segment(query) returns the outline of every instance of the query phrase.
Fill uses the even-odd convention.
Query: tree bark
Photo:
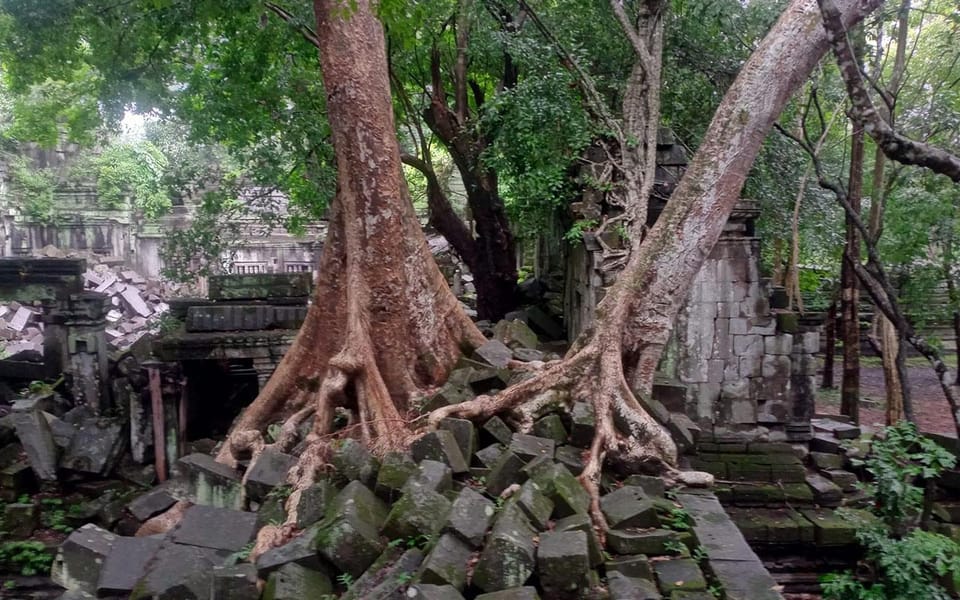
[[[383,32],[368,0],[356,0],[355,9],[346,12],[338,0],[316,0],[314,5],[327,110],[337,162],[337,192],[331,207],[329,231],[323,248],[315,293],[306,319],[289,351],[256,400],[242,413],[217,459],[230,463],[245,455],[259,453],[265,445],[263,431],[270,423],[284,423],[275,444],[287,452],[298,442],[297,427],[314,417],[305,450],[290,477],[296,488],[288,506],[294,507],[300,491],[312,482],[325,462],[326,443],[333,433],[334,409],[349,410],[353,425],[339,434],[357,437],[376,450],[403,447],[412,437],[407,411],[412,397],[443,382],[463,351],[485,340],[460,307],[435,264],[413,210],[401,172],[400,153],[395,132]],[[264,549],[289,533],[293,514],[284,528],[265,527],[257,547]]]
[[[826,319],[825,330],[825,348],[824,359],[821,382],[821,389],[834,389],[834,370],[836,343],[837,325],[837,300],[835,296],[829,305]]]
[[[842,285],[841,304],[843,342],[843,377],[841,387],[841,402],[840,413],[851,418],[853,422],[859,424],[860,357],[859,292],[858,279],[849,263],[860,260],[860,237],[855,225],[849,216],[845,219],[846,229],[846,243],[844,251],[845,258],[841,270],[841,279]],[[864,135],[862,127],[854,121],[851,139],[851,149],[848,197],[853,210],[859,211],[861,205],[864,151]]]

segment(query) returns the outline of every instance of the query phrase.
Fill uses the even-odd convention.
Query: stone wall
[[[661,377],[654,393],[669,413],[683,413],[701,429],[701,439],[801,439],[809,436],[809,422],[813,412],[816,364],[813,356],[820,346],[817,330],[800,328],[797,316],[771,300],[781,297],[760,274],[760,240],[754,234],[754,220],[760,215],[756,202],[741,201],[733,212],[719,240],[695,278],[661,365]],[[565,313],[570,341],[591,325],[597,305],[622,268],[623,242],[612,230],[599,234],[584,232],[582,244],[575,244],[568,250]],[[685,162],[682,149],[669,132],[663,130],[659,135],[657,180],[648,215],[648,224],[653,225],[684,169]],[[581,200],[570,207],[576,218],[599,221],[614,218],[623,211],[597,190],[586,190]]]
[[[747,434],[794,438],[808,435],[813,410],[816,364],[813,356],[819,349],[818,331],[802,329],[795,314],[776,305],[779,294],[772,294],[768,282],[759,273],[760,240],[753,235],[753,221],[760,214],[755,202],[741,201],[734,210],[721,237],[695,278],[687,301],[678,318],[670,357],[662,366],[667,375],[686,385],[687,392],[684,412],[706,432],[720,438]],[[775,302],[771,309],[771,294]]]

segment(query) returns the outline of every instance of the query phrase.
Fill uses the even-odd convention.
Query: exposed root
[[[480,421],[498,414],[507,414],[522,427],[528,427],[544,408],[566,400],[585,401],[592,405],[595,417],[595,433],[582,472],[578,478],[590,497],[589,513],[600,538],[604,541],[607,524],[600,508],[600,476],[605,465],[613,464],[628,472],[642,471],[660,473],[671,483],[702,486],[712,484],[709,474],[680,472],[677,468],[677,448],[671,436],[644,408],[626,381],[618,340],[601,345],[595,336],[592,342],[578,345],[565,359],[549,363],[538,369],[535,375],[493,396],[482,395],[470,401],[437,409],[428,416],[428,429],[435,429],[444,418],[454,417]]]

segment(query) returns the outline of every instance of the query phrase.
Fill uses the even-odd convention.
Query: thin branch
[[[839,11],[832,0],[817,0],[820,6],[827,37],[837,58],[838,65],[852,103],[851,116],[877,144],[888,157],[899,162],[925,167],[936,173],[945,175],[955,182],[960,183],[960,158],[941,149],[922,142],[915,141],[895,132],[876,109],[867,91],[856,59],[854,55]]]
[[[320,49],[320,41],[316,32],[287,10],[281,6],[273,2],[264,2],[265,7],[290,25],[301,34],[304,39],[316,47]]]

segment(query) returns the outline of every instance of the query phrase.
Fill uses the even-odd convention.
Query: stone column
[[[104,294],[93,292],[71,294],[65,299],[45,301],[43,320],[45,324],[44,339],[44,355],[49,364],[58,362],[75,403],[88,405],[99,415],[112,409],[108,384],[108,357],[109,349],[105,335],[106,321],[105,317],[110,307],[109,298]]]

